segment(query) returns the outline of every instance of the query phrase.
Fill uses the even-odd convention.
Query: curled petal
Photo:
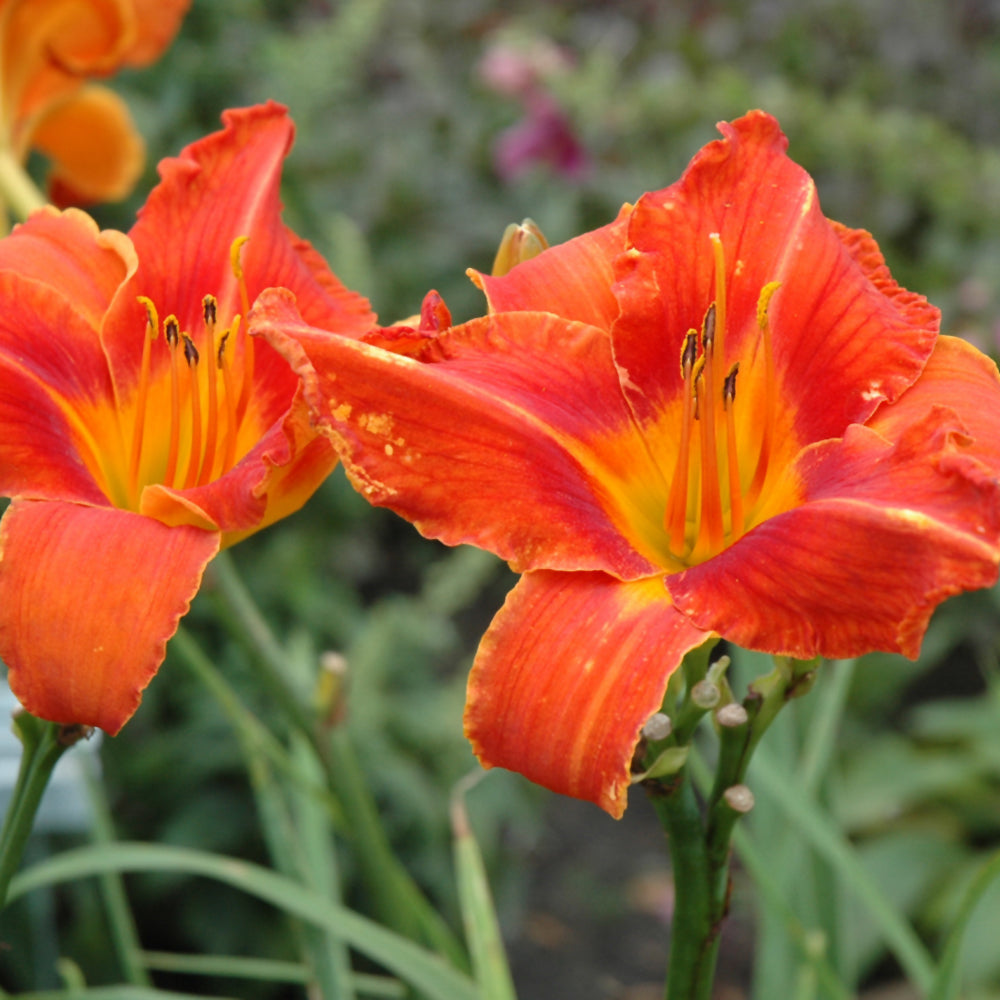
[[[105,87],[89,86],[81,89],[67,99],[54,105],[37,123],[29,142],[53,161],[49,181],[50,198],[58,205],[79,205],[123,199],[131,192],[142,171],[145,157],[144,142],[136,129],[126,104],[118,95]]]
[[[130,0],[135,13],[136,27],[136,35],[125,56],[125,61],[128,65],[138,67],[145,66],[159,58],[167,47],[171,44],[190,5],[191,0]]]
[[[93,332],[92,345],[95,351],[99,349],[97,338],[108,304],[118,288],[135,269],[137,263],[134,248],[127,236],[116,231],[100,231],[93,219],[81,210],[71,208],[61,212],[47,206],[35,213],[24,223],[16,226],[11,234],[0,241],[0,271],[15,271],[20,278],[42,283],[47,287],[49,301],[54,297],[62,299],[76,311]]]
[[[694,626],[672,606],[660,577],[624,584],[602,573],[566,573],[538,571],[522,576],[481,642],[470,676],[465,721],[466,733],[483,765],[507,767],[552,790],[594,802],[618,819],[625,809],[632,757],[643,725],[662,704],[668,678],[688,651],[704,643],[711,635]]]
[[[29,712],[57,723],[96,725],[114,736],[134,713],[143,691],[164,658],[165,646],[198,589],[205,566],[218,551],[219,534],[188,527],[169,528],[149,518],[121,510],[56,501],[13,500],[0,523],[0,654],[8,666],[11,689]]]
[[[893,406],[882,406],[866,424],[888,440],[899,440],[916,421],[935,406],[945,406],[956,415],[961,425],[972,440],[966,453],[984,462],[989,469],[1000,469],[1000,422],[997,409],[1000,398],[1000,381],[996,364],[966,341],[956,337],[940,336],[921,376]]]
[[[223,532],[223,547],[229,546],[300,508],[336,466],[336,452],[327,438],[316,436],[304,406],[294,405],[283,421],[273,427],[235,467],[210,483],[184,490],[170,488],[159,484],[146,487],[141,497],[140,512],[167,525],[190,525]]]

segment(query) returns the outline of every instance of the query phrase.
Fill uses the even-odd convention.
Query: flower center
[[[139,299],[147,315],[130,448],[128,483],[128,506],[136,510],[144,486],[156,483],[172,488],[187,489],[211,482],[233,467],[240,454],[239,439],[250,396],[254,363],[252,338],[245,336],[243,319],[250,305],[239,254],[247,238],[242,236],[232,244],[229,260],[240,290],[242,313],[235,313],[227,325],[219,322],[217,298],[209,293],[202,299],[201,322],[194,331],[182,330],[175,314],[168,315],[161,323],[155,303],[141,295]],[[166,359],[154,357],[156,351],[166,351]]]
[[[711,233],[715,276],[715,297],[708,308],[700,331],[691,329],[684,338],[679,361],[683,386],[679,446],[663,520],[669,550],[683,565],[694,565],[712,557],[739,539],[754,524],[773,453],[777,392],[767,308],[779,282],[768,283],[759,294],[756,318],[759,336],[753,361],[762,371],[756,381],[757,406],[743,406],[743,421],[737,411],[737,380],[740,368],[739,360],[726,367],[725,345],[727,317],[725,255],[720,235]]]

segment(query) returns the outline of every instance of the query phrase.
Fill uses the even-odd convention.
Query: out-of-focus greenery
[[[789,137],[791,154],[815,176],[827,215],[874,232],[898,281],[942,306],[945,327],[994,352],[1000,335],[1000,6],[993,0],[625,0],[621,2],[456,0],[195,0],[180,37],[159,64],[112,81],[129,102],[151,149],[147,176],[130,203],[97,210],[101,223],[126,229],[153,182],[155,161],[217,127],[222,109],[275,98],[289,105],[299,133],[285,173],[286,221],[321,250],[346,283],[365,292],[386,322],[414,313],[427,289],[438,288],[459,318],[482,311],[481,297],[464,276],[466,267],[488,268],[504,225],[530,214],[553,243],[610,220],[621,203],[674,181],[694,152],[715,135],[714,123],[758,106],[777,115]],[[384,511],[370,510],[336,473],[303,512],[240,546],[233,556],[273,626],[295,652],[297,682],[307,698],[321,651],[339,650],[350,664],[347,724],[401,857],[446,913],[455,916],[448,856],[447,799],[452,784],[475,764],[460,731],[464,678],[475,644],[511,581],[505,569],[486,557],[442,550]],[[995,592],[952,601],[935,620],[920,664],[874,656],[858,665],[842,740],[824,796],[893,895],[933,942],[945,929],[977,857],[1000,840],[1000,706],[996,671],[1000,610]],[[171,654],[127,729],[103,748],[106,784],[118,833],[123,837],[189,845],[255,859],[266,853],[236,739],[219,706]],[[129,883],[146,948],[286,957],[290,931],[269,911],[200,882],[152,875]],[[561,52],[544,84],[562,107],[589,160],[582,177],[568,178],[542,164],[509,182],[497,174],[493,146],[523,113],[517,101],[489,89],[479,70],[483,57],[501,43],[522,52]],[[60,923],[59,954],[71,955],[92,983],[116,976],[94,887],[80,885],[61,898],[59,915],[17,904],[22,935],[0,960],[0,982],[10,989],[56,985],[53,943],[37,931]],[[536,832],[538,795],[516,778],[501,778],[477,792],[476,818],[508,915],[516,922],[519,874],[510,860]],[[266,720],[270,705],[245,668],[245,652],[219,628],[210,580],[188,620],[221,669]],[[1000,995],[1000,891],[992,893],[969,941],[965,962],[980,997]],[[878,969],[884,953],[860,916],[840,928],[840,944],[860,976]],[[211,991],[216,983],[162,977],[163,986]],[[238,983],[240,995],[284,995]],[[363,911],[364,894],[348,896]]]

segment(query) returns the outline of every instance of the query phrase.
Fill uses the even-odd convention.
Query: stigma
[[[768,315],[769,303],[779,283],[768,283],[759,293],[756,315],[756,337],[744,338],[739,350],[743,357],[728,357],[727,277],[725,251],[719,233],[709,234],[714,264],[714,298],[708,303],[700,328],[689,330],[682,340],[680,354],[681,399],[676,454],[670,473],[663,525],[669,555],[686,567],[713,557],[743,536],[753,526],[767,482],[773,450],[777,392]],[[741,364],[756,368],[753,398],[737,398]]]
[[[245,334],[244,318],[250,306],[241,260],[241,253],[247,237],[240,237],[231,246],[230,265],[239,290],[239,310],[223,316],[216,295],[206,291],[199,304],[181,303],[161,320],[156,303],[142,295],[137,299],[146,312],[135,399],[123,506],[137,510],[143,488],[156,483],[173,489],[190,489],[213,481],[232,468],[247,448],[241,446],[254,369],[253,341]],[[178,314],[195,321],[183,327]]]

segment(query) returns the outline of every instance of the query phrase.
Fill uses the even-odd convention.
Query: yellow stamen
[[[726,268],[724,250],[719,233],[712,233],[708,236],[712,244],[714,263],[714,279],[717,326],[715,340],[715,350],[721,366],[725,365],[725,344],[727,309]]]
[[[200,466],[202,438],[200,392],[198,382],[198,370],[199,354],[191,338],[186,334],[182,334],[184,355],[188,366],[189,376],[191,411],[191,446],[183,489],[189,489],[196,485]]]
[[[223,473],[234,465],[237,439],[236,399],[232,383],[231,368],[228,362],[227,345],[231,337],[234,341],[238,334],[241,318],[237,313],[230,329],[225,332],[220,341],[217,356],[217,366],[222,371],[224,404],[227,424],[225,452],[222,467]]]
[[[723,403],[726,419],[726,430],[729,488],[730,510],[730,540],[735,541],[742,535],[744,526],[744,511],[736,437],[735,414],[736,381],[739,369],[738,361],[732,367],[724,382],[723,395]]]
[[[781,282],[771,282],[764,287],[759,295],[756,315],[764,356],[764,417],[759,455],[753,478],[747,494],[747,502],[751,509],[758,499],[765,481],[771,454],[776,413],[777,389],[775,369],[769,328],[768,311],[771,299],[779,287]]]
[[[699,420],[701,432],[702,520],[710,551],[718,551],[722,544],[724,536],[716,429],[716,385],[715,338],[718,318],[715,303],[711,303],[706,314],[702,334],[704,361],[699,399]]]
[[[252,337],[246,336],[243,340],[243,378],[241,386],[239,400],[236,407],[237,421],[241,424],[248,405],[254,370],[254,343]],[[232,271],[238,283],[241,297],[242,315],[248,318],[250,307],[249,295],[241,260],[242,249],[249,238],[244,235],[234,240],[230,250],[230,260]]]
[[[170,378],[171,386],[170,419],[169,423],[170,431],[167,463],[163,481],[165,485],[173,487],[175,483],[179,451],[180,415],[180,402],[178,364],[179,325],[176,316],[170,314],[164,322],[164,334],[170,353]]]
[[[198,484],[211,481],[218,433],[218,409],[217,368],[210,361],[205,365],[208,388],[208,413],[204,453],[197,479]],[[209,359],[216,355],[215,334],[217,315],[217,303],[215,297],[207,294],[203,300],[203,314],[206,330],[206,343]]]
[[[138,300],[145,308],[147,316],[146,333],[144,337],[136,404],[136,416],[133,431],[132,448],[129,471],[129,483],[136,484],[138,480],[138,472],[143,442],[149,381],[151,346],[158,333],[159,321],[155,306],[151,300],[139,295]]]
[[[681,354],[681,370],[683,381],[682,424],[679,450],[671,486],[671,490],[664,521],[669,538],[671,551],[679,555],[684,552],[687,516],[690,467],[690,444],[695,405],[694,376],[698,339],[697,331],[691,330],[686,336]]]

